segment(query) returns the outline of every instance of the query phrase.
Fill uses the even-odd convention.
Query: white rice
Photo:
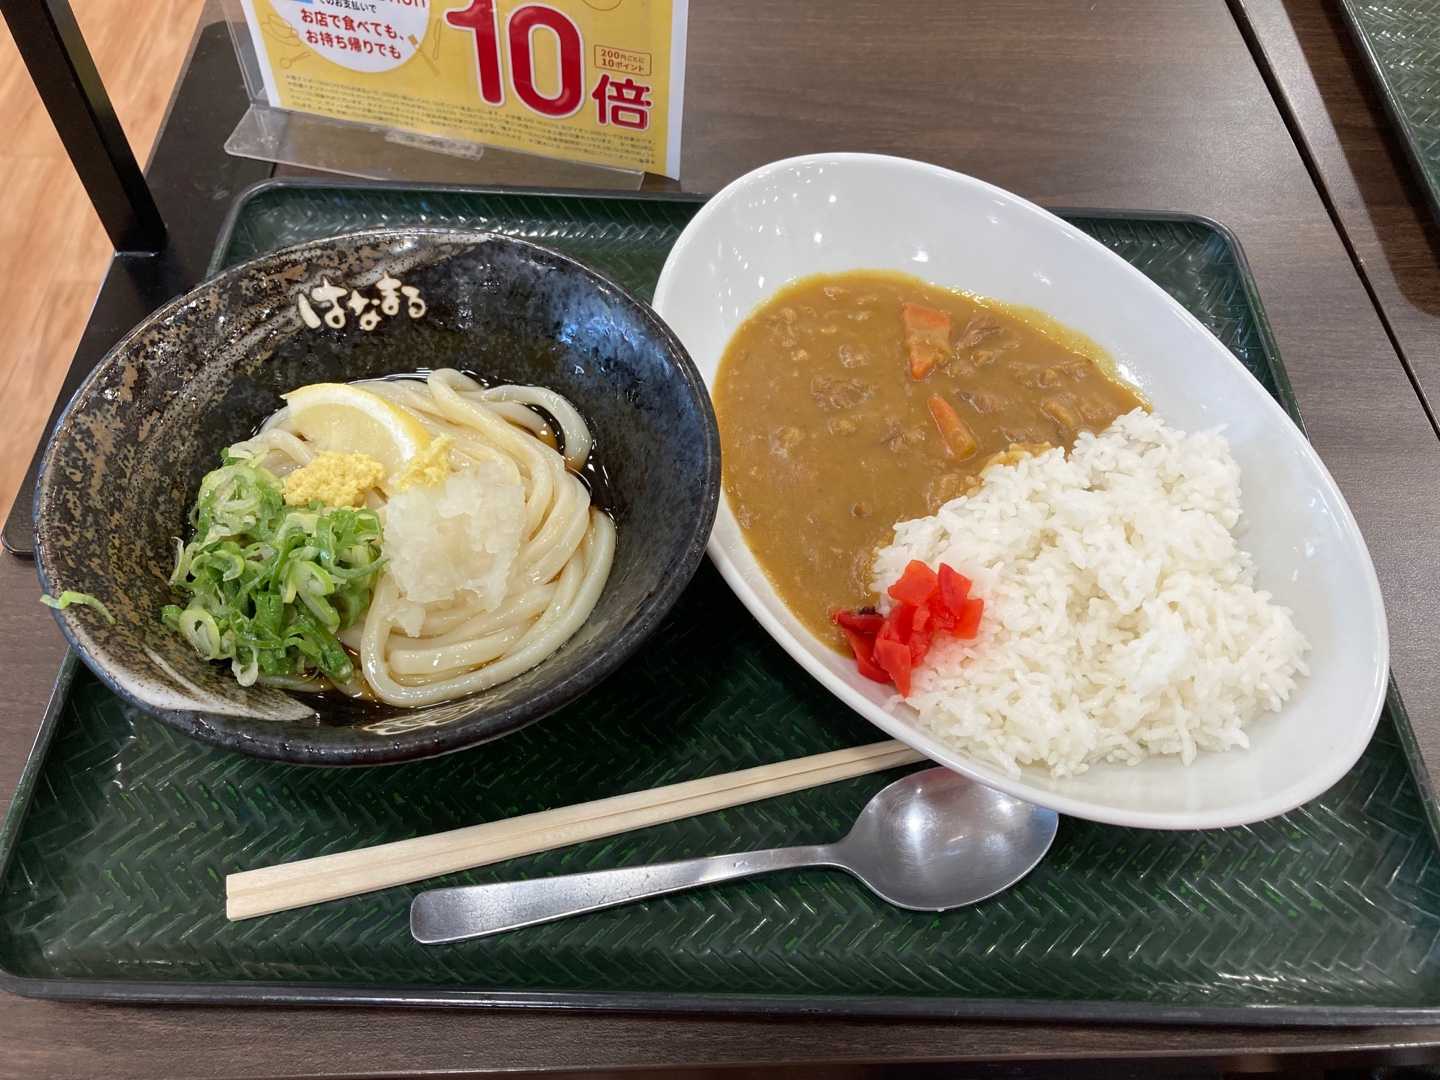
[[[916,671],[908,704],[918,711],[920,725],[950,747],[1018,774],[1021,765],[1045,766],[1056,776],[1080,773],[1095,761],[1134,763],[1151,754],[1178,754],[1187,765],[1198,752],[1249,746],[1244,727],[1265,711],[1277,711],[1293,692],[1308,646],[1287,610],[1253,587],[1254,565],[1232,535],[1240,520],[1240,471],[1224,438],[1214,431],[1187,435],[1136,409],[1098,436],[1082,434],[1068,457],[1058,449],[986,470],[978,492],[946,503],[935,516],[901,523],[875,560],[875,590],[882,595],[913,558],[936,568],[944,561],[974,581],[972,593],[986,601],[978,639],[968,642],[942,636]]]

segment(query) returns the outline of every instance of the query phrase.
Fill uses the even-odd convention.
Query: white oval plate
[[[780,600],[750,551],[724,494],[708,550],[730,586],[770,634],[805,668],[847,705],[933,760],[1021,798],[1073,815],[1123,826],[1186,829],[1241,825],[1282,813],[1324,792],[1354,764],[1370,739],[1385,697],[1389,642],[1382,601],[1370,556],[1349,509],[1325,467],[1296,426],[1236,358],[1181,306],[1127,262],[1049,212],[983,181],[923,163],[876,155],[828,154],[787,159],[759,168],[729,185],[705,205],[684,230],[661,272],[653,305],[681,338],[711,389],[724,348],[738,325],[782,285],[809,274],[860,269],[902,270],[937,284],[1039,309],[1100,343],[1169,424],[1192,431],[1222,424],[1243,472],[1244,512],[1241,541],[1256,560],[1258,584],[1291,609],[1311,644],[1310,674],[1284,709],[1252,723],[1249,750],[1201,754],[1188,768],[1172,757],[1152,757],[1135,766],[1097,765],[1078,777],[1053,779],[1045,769],[1027,768],[1018,778],[945,747],[913,724],[914,714],[809,633]]]

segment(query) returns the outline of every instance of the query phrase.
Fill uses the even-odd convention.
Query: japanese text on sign
[[[270,105],[607,165],[678,175],[687,0],[344,0],[243,0]]]

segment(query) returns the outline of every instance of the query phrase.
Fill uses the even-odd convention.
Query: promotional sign
[[[688,0],[271,0],[242,0],[270,106],[593,163],[678,177]]]

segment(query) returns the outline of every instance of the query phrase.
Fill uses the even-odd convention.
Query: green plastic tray
[[[1440,220],[1440,0],[1340,0],[1340,8],[1364,57],[1430,203],[1432,213]]]
[[[1200,833],[1139,832],[1065,819],[1050,857],[1017,887],[979,906],[936,916],[892,909],[842,873],[806,870],[733,883],[454,946],[422,947],[409,938],[406,908],[420,885],[232,924],[222,914],[226,872],[383,842],[870,741],[877,732],[826,694],[766,636],[706,564],[643,656],[577,704],[504,740],[467,752],[406,766],[334,771],[267,763],[203,747],[126,706],[71,660],[0,838],[0,963],[5,987],[30,995],[121,1000],[443,1002],[631,1009],[1273,1023],[1370,1023],[1440,1019],[1440,865],[1410,765],[1410,728],[1394,696],[1365,757],[1345,779],[1310,805],[1258,826]],[[369,226],[462,223],[526,237],[573,254],[648,296],[667,250],[698,204],[696,199],[580,196],[270,182],[243,196],[217,251],[216,268],[288,244]],[[1214,223],[1179,215],[1077,212],[1065,216],[1150,274],[1208,325],[1290,410],[1295,407],[1235,242]],[[425,886],[500,880],[835,838],[892,772],[429,882]]]

